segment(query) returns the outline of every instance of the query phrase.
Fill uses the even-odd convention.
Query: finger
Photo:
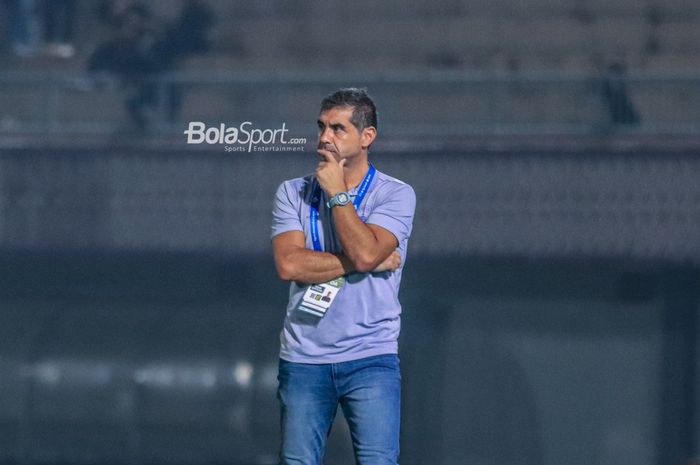
[[[320,149],[318,149],[317,152],[320,155],[325,158],[325,161],[331,163],[337,163],[336,159],[335,158],[332,154],[332,153],[326,150]]]
[[[344,158],[340,160],[339,165],[342,169],[344,167],[347,161],[347,160],[348,159]]]

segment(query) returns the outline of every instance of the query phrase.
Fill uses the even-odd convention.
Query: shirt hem
[[[280,352],[279,357],[283,360],[294,363],[319,364],[339,363],[357,360],[374,356],[383,355],[398,355],[398,349],[384,348],[382,349],[367,350],[350,354],[346,354],[337,356],[302,356]]]

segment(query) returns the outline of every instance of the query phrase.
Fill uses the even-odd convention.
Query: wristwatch
[[[328,208],[332,208],[335,206],[342,206],[347,205],[350,201],[350,195],[346,192],[339,192],[332,197],[327,203]]]

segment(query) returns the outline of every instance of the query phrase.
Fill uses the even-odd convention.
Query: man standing
[[[340,89],[323,99],[318,120],[319,135],[318,152],[319,162],[315,174],[282,182],[277,191],[273,212],[272,239],[276,267],[280,278],[291,282],[286,316],[280,338],[281,344],[278,379],[282,429],[281,464],[322,465],[326,442],[339,404],[350,428],[357,465],[397,464],[399,455],[400,381],[398,346],[401,307],[397,296],[415,209],[415,194],[410,186],[379,171],[368,160],[368,151],[377,134],[376,106],[364,89]]]

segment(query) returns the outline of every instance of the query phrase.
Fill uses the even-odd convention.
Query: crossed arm
[[[400,256],[396,249],[398,242],[393,234],[380,226],[363,223],[356,214],[352,204],[333,208],[336,229],[345,253],[334,253],[314,251],[306,248],[304,232],[298,231],[289,231],[273,237],[273,250],[277,271],[281,279],[306,283],[315,283],[324,282],[354,272],[371,272],[392,271],[400,266]]]

